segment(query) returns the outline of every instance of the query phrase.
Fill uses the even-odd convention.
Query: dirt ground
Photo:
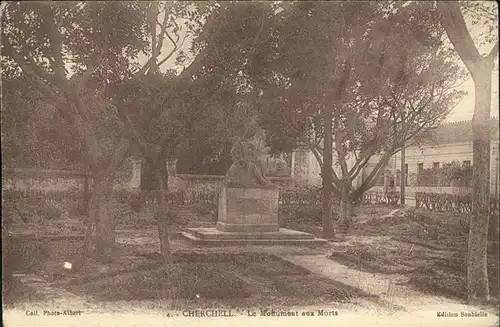
[[[159,246],[156,228],[146,214],[126,216],[117,221],[117,241],[119,245],[112,263],[105,265],[90,261],[84,266],[79,265],[82,240],[40,241],[30,246],[33,257],[17,268],[25,274],[11,282],[10,307],[21,310],[39,305],[74,306],[97,312],[141,310],[165,311],[184,308],[253,308],[333,307],[356,312],[383,312],[392,315],[433,303],[444,308],[464,308],[464,260],[466,235],[467,231],[463,218],[417,211],[408,216],[388,215],[394,208],[382,206],[365,206],[356,209],[353,226],[344,242],[332,242],[325,246],[312,248],[294,246],[205,248],[195,247],[178,236],[177,232],[187,227],[213,226],[214,220],[212,215],[200,215],[191,209],[180,213],[172,230],[172,247],[174,251],[174,265],[169,271],[160,267]],[[78,234],[83,230],[83,219],[63,217],[59,220],[51,220],[41,232],[35,228],[27,229],[31,235],[60,232]],[[306,221],[288,221],[286,227],[320,234],[321,227]],[[492,295],[498,290],[494,268],[490,273]],[[64,262],[72,262],[72,271],[63,269]],[[66,221],[66,229],[57,230]]]
[[[466,264],[468,225],[466,216],[431,212],[421,209],[408,209],[404,214],[397,212],[393,215],[357,215],[352,231],[354,238],[349,242],[335,246],[330,259],[361,270],[387,274],[399,273],[408,276],[408,283],[417,289],[428,294],[441,295],[461,300],[465,300],[467,296],[466,277]],[[498,248],[498,242],[489,241],[489,262],[488,269],[490,293],[493,303],[498,303],[499,285],[498,259],[495,259],[495,247]],[[386,238],[368,238],[377,235]]]
[[[267,304],[300,305],[342,302],[355,297],[369,297],[369,295],[345,285],[313,274],[272,254],[262,253],[262,249],[249,247],[243,248],[237,247],[202,249],[194,247],[185,240],[176,237],[171,241],[174,252],[174,266],[167,272],[161,266],[161,258],[158,251],[158,243],[155,229],[133,230],[135,229],[118,230],[117,239],[119,246],[111,263],[103,264],[88,260],[85,265],[81,265],[82,240],[61,240],[44,242],[29,251],[30,255],[24,257],[23,262],[28,264],[18,265],[18,270],[29,273],[35,273],[52,285],[82,296],[90,297],[97,302],[140,300],[171,301],[180,299],[185,307],[186,300],[194,300],[193,305],[198,305],[203,297],[207,305],[227,306],[231,305],[250,306]],[[280,247],[273,247],[274,252],[300,253],[318,253],[319,249]],[[29,292],[23,295],[19,291],[11,294],[20,296],[19,301],[23,301],[31,296]],[[69,262],[73,265],[70,271],[63,268],[64,262]],[[42,256],[45,262],[35,265],[30,263],[38,261]],[[45,251],[37,251],[45,247]]]

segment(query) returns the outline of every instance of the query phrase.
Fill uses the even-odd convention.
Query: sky
[[[446,119],[447,122],[461,121],[466,120],[471,120],[473,115],[474,109],[475,94],[474,87],[474,83],[471,77],[458,89],[468,92],[467,93],[462,100],[453,110]],[[499,117],[499,82],[498,55],[497,57],[494,70],[492,74],[492,89],[491,106],[491,110],[490,117]],[[492,45],[483,47],[488,49],[488,52],[492,46]],[[465,69],[465,65],[461,62],[460,63]]]
[[[474,111],[474,104],[475,98],[474,83],[471,77],[469,76],[468,80],[456,89],[467,92],[467,93],[447,117],[445,121],[448,122],[452,122],[468,120],[472,120]],[[480,25],[473,25],[469,17],[465,16],[465,21],[478,51],[483,55],[488,55],[494,44],[486,44],[480,45],[480,41],[488,31],[488,27]],[[497,54],[495,61],[495,66],[492,75],[492,87],[491,108],[490,117],[499,117],[499,58]],[[488,3],[490,9],[498,14],[498,4],[496,2]],[[457,61],[463,69],[467,68],[457,55]],[[447,37],[444,41],[445,45],[452,46]],[[498,24],[498,15],[497,16],[497,26]],[[498,38],[498,31],[497,33],[497,40]],[[498,27],[494,30],[498,30]]]
[[[468,93],[462,100],[453,110],[448,116],[446,120],[448,122],[460,121],[467,120],[471,120],[473,115],[474,109],[474,103],[475,99],[474,94],[474,84],[471,77],[458,89],[468,92]],[[498,64],[492,75],[492,87],[491,110],[490,117],[499,117],[499,83]]]

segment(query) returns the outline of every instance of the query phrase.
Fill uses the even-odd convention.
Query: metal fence
[[[362,204],[384,204],[395,205],[399,203],[400,197],[400,192],[396,191],[382,192],[378,192],[368,191],[363,194]]]
[[[415,195],[416,207],[425,208],[429,210],[440,212],[465,213],[472,213],[472,196],[468,195],[446,194],[442,193],[416,192]],[[498,200],[494,197],[490,197],[490,214],[495,217],[498,217],[499,213],[499,207]]]

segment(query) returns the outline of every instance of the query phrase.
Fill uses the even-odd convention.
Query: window
[[[470,167],[471,165],[471,161],[470,160],[467,160],[463,161],[463,166],[466,167]]]
[[[419,173],[423,172],[423,163],[418,163],[417,166],[417,172]]]
[[[434,170],[438,170],[440,167],[440,163],[438,162],[433,162],[433,168]]]

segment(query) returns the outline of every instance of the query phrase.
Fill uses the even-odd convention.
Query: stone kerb
[[[220,192],[219,205],[219,219],[217,225],[217,230],[227,232],[274,232],[279,231],[278,216],[278,205],[279,191],[275,188],[247,187],[224,186]]]

